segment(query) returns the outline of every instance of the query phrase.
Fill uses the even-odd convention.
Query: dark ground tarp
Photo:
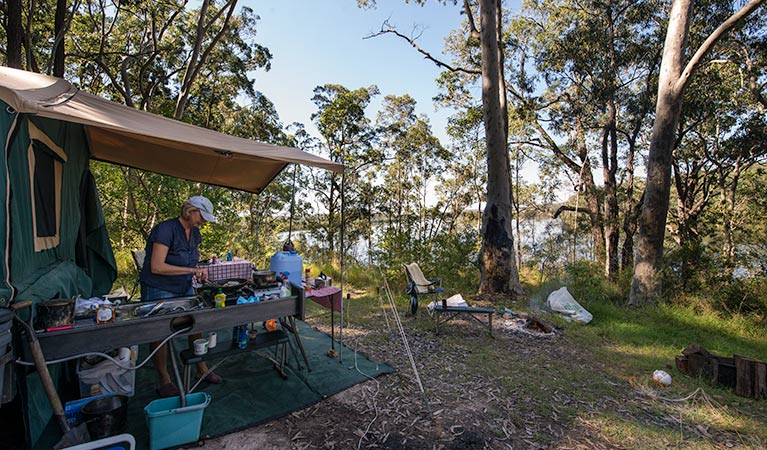
[[[244,429],[284,416],[294,411],[305,408],[327,397],[367,380],[366,376],[354,369],[354,355],[352,350],[342,347],[342,364],[338,359],[325,356],[331,345],[330,337],[299,321],[300,333],[312,367],[311,372],[297,370],[295,360],[288,349],[287,380],[283,380],[272,367],[272,362],[248,352],[228,359],[217,371],[226,381],[220,385],[200,384],[197,391],[205,391],[212,396],[210,405],[204,411],[201,438],[218,436]],[[149,437],[143,408],[150,402],[158,398],[154,391],[157,375],[149,362],[136,373],[136,395],[130,399],[128,433],[134,435],[139,450],[148,448]],[[361,372],[372,377],[395,371],[388,365],[370,361],[365,355],[357,353],[357,365]],[[49,449],[58,439],[60,435],[53,419],[48,425],[45,435],[36,445],[35,449]],[[229,345],[230,332],[223,330],[218,333],[220,345]],[[148,347],[142,345],[139,357],[142,361],[148,354]]]

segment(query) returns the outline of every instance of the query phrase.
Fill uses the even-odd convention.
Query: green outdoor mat
[[[395,371],[389,365],[370,361],[365,355],[357,353],[357,365],[359,371],[355,370],[353,350],[335,343],[336,351],[341,351],[341,359],[328,357],[327,353],[331,346],[330,337],[298,321],[301,337],[313,371],[308,372],[298,349],[293,345],[303,369],[297,370],[295,359],[288,348],[286,369],[287,381],[281,378],[270,361],[250,352],[228,358],[216,371],[225,380],[223,384],[214,385],[201,382],[195,392],[203,391],[211,395],[211,402],[204,411],[201,433],[201,439],[223,435],[254,426],[286,415],[294,411],[302,409],[366,380],[367,376],[374,377]],[[149,363],[136,372],[135,396],[129,399],[127,432],[135,437],[138,449],[147,449],[150,443],[144,408],[150,402],[159,398],[155,393],[156,373]],[[50,448],[60,436],[53,419],[48,425],[45,438],[41,438],[34,448]],[[231,329],[218,332],[218,345],[230,345]],[[148,354],[148,347],[142,345],[138,360],[143,360]],[[262,349],[258,352],[271,354],[270,349]],[[186,346],[179,341],[179,347]]]

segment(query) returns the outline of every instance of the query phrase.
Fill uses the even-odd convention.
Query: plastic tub
[[[204,410],[210,402],[211,397],[205,391],[186,395],[186,407],[180,408],[180,396],[155,400],[149,403],[144,409],[150,436],[150,450],[156,450],[163,449],[180,445],[198,440],[200,433]]]
[[[270,270],[276,273],[276,274],[288,272],[288,278],[291,283],[297,286],[301,287],[302,269],[302,257],[295,252],[280,251],[274,254],[270,260]]]

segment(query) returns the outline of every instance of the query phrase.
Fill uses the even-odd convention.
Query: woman
[[[196,267],[200,257],[198,247],[201,242],[200,226],[206,222],[216,223],[211,202],[203,196],[193,196],[182,205],[180,217],[160,222],[153,228],[147,241],[145,261],[140,276],[142,301],[153,301],[170,298],[194,295],[192,279],[193,275],[200,281],[207,279],[207,271]],[[163,346],[153,355],[153,362],[158,374],[158,394],[162,397],[171,397],[180,395],[179,390],[171,381],[167,366],[167,348]],[[212,372],[205,377],[206,382],[218,384],[224,380],[218,375]],[[208,371],[207,365],[203,362],[197,364],[198,376]],[[189,336],[190,349],[194,340],[202,337],[200,334]],[[159,342],[151,343],[152,351],[158,347]]]

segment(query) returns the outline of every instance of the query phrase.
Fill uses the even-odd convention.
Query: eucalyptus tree
[[[681,277],[686,286],[697,270],[696,262],[702,260],[704,251],[703,238],[717,233],[710,226],[711,222],[704,219],[718,193],[722,201],[719,210],[722,225],[729,223],[729,212],[733,199],[729,199],[730,190],[728,185],[731,181],[736,189],[739,173],[758,161],[761,156],[753,144],[749,146],[744,140],[754,136],[755,131],[748,127],[753,104],[743,95],[745,88],[741,80],[739,65],[723,62],[703,66],[687,88],[687,100],[682,108],[676,134],[672,162],[673,184],[677,208],[669,207],[668,229],[684,256],[681,262]],[[733,244],[726,227],[721,238],[713,241],[723,243],[721,259],[725,266],[732,266],[728,248]],[[704,224],[707,229],[699,229]],[[728,46],[725,41],[722,48]]]
[[[480,293],[507,293],[513,296],[521,296],[523,292],[514,255],[515,249],[512,228],[512,193],[508,144],[508,121],[506,80],[504,75],[503,20],[502,0],[463,0],[463,13],[466,19],[462,27],[466,44],[456,48],[462,55],[457,55],[458,65],[445,63],[420,47],[413,37],[402,34],[386,22],[378,35],[391,33],[407,41],[431,61],[450,72],[460,73],[470,78],[474,83],[481,81],[483,120],[485,135],[487,174],[488,178],[486,204],[483,212],[482,239],[480,254]],[[375,0],[358,0],[359,6],[374,6]],[[414,0],[420,5],[426,0]]]
[[[482,225],[482,207],[485,199],[487,180],[487,166],[485,162],[485,153],[482,111],[478,106],[468,106],[448,119],[447,134],[453,139],[455,151],[455,157],[450,167],[450,171],[455,179],[460,181],[469,197],[466,201],[470,204],[476,205],[476,230],[480,234]]]
[[[554,158],[552,162],[570,173],[585,195],[584,204],[578,212],[588,215],[597,262],[604,265],[606,275],[616,276],[620,266],[619,245],[621,207],[617,198],[623,177],[628,186],[623,215],[631,208],[633,197],[633,162],[642,126],[649,121],[649,98],[656,66],[659,40],[655,22],[658,2],[613,0],[605,2],[531,0],[524,2],[522,12],[512,23],[511,32],[521,57],[517,59],[518,72],[524,73],[527,53],[534,62],[536,70],[527,83],[538,87],[538,91],[513,91],[512,100],[523,110],[533,135],[528,141],[548,150]],[[603,187],[597,188],[595,172],[600,168]],[[572,206],[565,206],[559,210],[573,210]],[[624,222],[623,231],[632,231]]]
[[[732,32],[732,37],[722,41],[718,47],[716,63],[701,69],[699,73],[704,80],[712,79],[706,85],[710,91],[719,92],[724,91],[724,101],[715,103],[718,111],[716,133],[719,145],[711,146],[705,155],[715,168],[716,185],[719,192],[718,221],[721,233],[721,259],[726,270],[731,272],[735,266],[736,250],[738,241],[735,237],[738,228],[743,226],[742,219],[738,217],[739,203],[753,199],[739,199],[738,185],[742,175],[755,165],[764,163],[767,152],[767,78],[767,36],[764,25],[767,20],[767,7],[753,13],[753,18],[741,28]]]
[[[258,18],[249,7],[242,7],[238,15],[233,14],[236,1],[228,0],[219,6],[213,1],[204,1],[199,9],[189,10],[185,1],[177,0],[158,2],[140,0],[135,2],[117,3],[111,6],[90,1],[85,4],[73,24],[67,43],[69,72],[91,91],[106,94],[130,106],[182,119],[188,103],[203,93],[210,96],[231,97],[232,91],[253,95],[252,82],[246,73],[259,68],[269,69],[271,55],[268,50],[255,42],[256,23]]]
[[[9,0],[1,7],[3,13],[2,28],[6,44],[3,53],[5,57],[5,64],[12,68],[23,69],[22,46],[22,38],[23,34],[22,21],[22,0]]]
[[[439,175],[444,172],[446,164],[452,157],[432,133],[427,119],[415,113],[416,101],[408,95],[386,95],[375,123],[379,133],[378,145],[383,155],[378,171],[382,185],[379,209],[388,217],[385,233],[386,238],[382,243],[389,254],[398,255],[389,265],[396,265],[406,262],[419,252],[420,244],[432,240],[440,231],[439,220],[433,216],[430,193]]]
[[[694,74],[717,42],[746,19],[763,4],[765,0],[752,0],[729,16],[729,8],[722,9],[728,13],[719,15],[715,21],[707,20],[699,22],[701,43],[685,64],[689,32],[696,16],[695,2],[691,0],[674,0],[670,11],[659,79],[655,118],[648,157],[647,182],[639,224],[639,235],[629,305],[637,305],[656,302],[661,292],[661,269],[666,222],[669,203],[671,163],[676,131],[684,99],[685,90]],[[711,11],[698,9],[696,15],[711,19],[703,13]]]
[[[4,64],[10,67],[62,77],[64,73],[64,40],[73,17],[80,4],[79,0],[72,1],[70,6],[65,0],[10,0],[0,4],[1,21],[0,40],[6,44],[0,53],[0,62],[5,57]]]
[[[319,109],[311,116],[322,137],[322,145],[332,161],[343,163],[346,167],[344,178],[339,174],[323,172],[314,174],[313,185],[313,192],[322,208],[321,212],[325,217],[318,216],[318,222],[309,225],[317,231],[320,242],[326,242],[329,255],[333,259],[337,258],[336,249],[340,236],[341,188],[344,183],[345,205],[355,205],[354,197],[360,194],[359,185],[361,179],[359,175],[381,157],[374,144],[376,132],[364,113],[374,95],[379,95],[378,87],[374,86],[352,90],[337,84],[326,84],[315,88],[312,100]]]

